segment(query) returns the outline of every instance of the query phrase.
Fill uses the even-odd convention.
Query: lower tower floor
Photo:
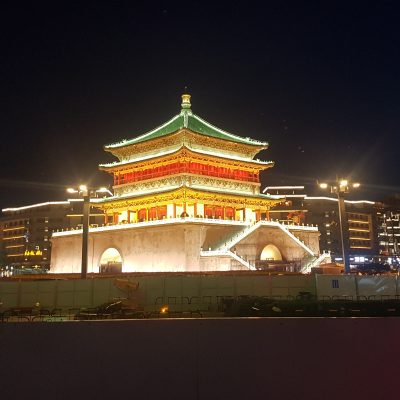
[[[91,228],[88,241],[88,272],[100,273],[112,269],[118,269],[123,272],[165,272],[250,270],[262,269],[266,262],[303,264],[319,257],[318,227],[292,225],[283,225],[277,222],[269,221],[247,222],[243,221],[186,217],[167,219]],[[52,258],[51,273],[78,273],[81,269],[82,230],[54,232],[52,239]]]

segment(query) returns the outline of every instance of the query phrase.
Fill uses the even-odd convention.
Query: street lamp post
[[[350,186],[348,180],[344,179],[337,179],[333,184],[323,183],[319,184],[320,188],[325,189],[330,188],[331,193],[336,194],[338,201],[339,223],[340,234],[341,240],[342,256],[344,267],[344,273],[350,273],[350,262],[348,249],[349,239],[348,221],[347,221],[345,205],[345,194],[349,192],[349,188]],[[354,183],[351,185],[354,189],[360,187],[360,183]]]
[[[346,216],[345,204],[344,199],[344,192],[339,190],[340,191],[336,191],[337,196],[338,200],[339,220],[340,231],[341,235],[341,239],[342,255],[344,266],[344,270],[345,274],[350,273],[350,263],[349,254],[347,250],[349,239],[348,224]]]
[[[71,188],[67,189],[67,192],[72,193],[79,193],[83,198],[83,207],[82,214],[83,212],[82,231],[82,249],[81,272],[81,279],[87,279],[88,254],[89,225],[90,215],[90,200],[92,194],[101,193],[109,193],[110,195],[114,195],[106,188],[100,188],[96,190],[92,189],[88,189],[86,185],[80,185],[78,190]]]
[[[90,195],[87,190],[83,195],[83,221],[82,244],[82,251],[81,274],[81,279],[86,279],[87,275],[88,255],[88,244],[89,230],[90,208]]]

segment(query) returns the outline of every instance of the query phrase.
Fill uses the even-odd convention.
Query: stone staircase
[[[308,273],[312,267],[319,265],[326,257],[325,253],[319,256],[315,255],[311,249],[301,240],[290,231],[294,229],[315,229],[317,228],[294,226],[296,225],[285,225],[275,221],[258,221],[258,222],[246,225],[245,227],[228,240],[226,240],[215,248],[216,249],[205,251],[201,251],[201,256],[205,257],[220,256],[227,256],[235,260],[249,270],[256,270],[256,266],[244,259],[237,254],[232,249],[234,246],[256,230],[263,226],[277,227],[279,229],[287,235],[301,247],[303,248],[308,255],[307,261],[302,268],[301,272]]]
[[[300,272],[305,274],[311,272],[312,268],[316,267],[331,260],[331,256],[329,252],[324,252],[318,256],[310,256],[306,261],[302,267],[300,271]]]
[[[242,265],[249,270],[256,270],[256,268],[253,264],[248,261],[247,261],[235,253],[231,251],[228,249],[222,249],[218,250],[206,250],[208,251],[203,250],[200,252],[200,256],[203,257],[210,257],[227,256],[238,262]]]
[[[222,245],[215,250],[221,250],[230,249],[261,226],[272,226],[277,227],[283,231],[287,235],[299,245],[309,254],[314,257],[314,254],[311,249],[307,246],[290,231],[297,226],[285,225],[278,222],[272,221],[259,221],[255,223],[247,226],[237,234],[233,238]]]

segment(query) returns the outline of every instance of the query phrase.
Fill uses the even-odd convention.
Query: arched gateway
[[[264,248],[261,253],[260,260],[267,260],[282,261],[282,256],[280,251],[276,246],[272,244],[267,244]]]
[[[99,269],[100,273],[115,273],[122,272],[122,258],[118,250],[114,248],[108,248],[108,249],[104,251],[100,259],[100,267]]]

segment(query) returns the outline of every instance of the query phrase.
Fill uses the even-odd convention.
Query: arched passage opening
[[[267,244],[264,248],[261,253],[260,260],[267,260],[282,261],[282,256],[280,251],[276,246],[272,244]]]
[[[122,272],[122,259],[120,254],[118,250],[114,248],[107,248],[103,253],[100,259],[100,273],[109,274],[117,273]]]

